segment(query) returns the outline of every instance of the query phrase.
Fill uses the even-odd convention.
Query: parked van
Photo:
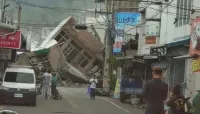
[[[8,103],[6,102],[13,103],[28,103],[34,106],[36,106],[37,89],[36,84],[36,78],[35,73],[31,66],[9,65],[8,68],[6,68],[4,75],[2,79],[2,86],[4,98],[4,103]]]

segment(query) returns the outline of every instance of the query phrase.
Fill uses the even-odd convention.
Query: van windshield
[[[9,82],[24,83],[34,83],[34,75],[32,73],[28,73],[16,72],[6,72],[4,80],[4,82]]]

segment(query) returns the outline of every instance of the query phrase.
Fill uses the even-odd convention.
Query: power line
[[[158,12],[151,16],[152,17],[148,19],[152,19],[160,13],[174,1],[175,0],[172,0],[172,1],[167,4],[169,5],[167,5],[160,10]],[[124,33],[126,33],[133,29],[134,29],[141,26],[142,25],[143,25],[149,20],[145,20],[144,22],[132,28],[131,28]]]
[[[57,7],[52,7],[44,6],[40,5],[27,2],[23,1],[19,1],[13,0],[11,1],[19,3],[22,5],[30,6],[33,7],[45,9],[55,11],[60,13],[72,11],[76,11],[80,12],[85,11],[89,11],[85,9],[75,9],[71,8]]]

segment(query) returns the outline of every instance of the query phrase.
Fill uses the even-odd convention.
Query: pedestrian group
[[[147,106],[145,114],[166,114],[165,110],[164,112],[165,105],[166,105],[170,107],[170,114],[200,114],[200,91],[199,89],[191,104],[189,101],[190,97],[186,98],[181,94],[181,85],[175,85],[171,92],[169,96],[168,95],[168,85],[164,82],[161,80],[162,76],[162,69],[159,67],[153,67],[152,70],[152,77],[153,79],[147,82],[144,87],[144,93],[143,91],[144,98],[146,102]],[[187,108],[187,112],[186,110],[185,108]]]

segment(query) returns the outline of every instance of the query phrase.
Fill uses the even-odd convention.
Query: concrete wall
[[[169,6],[163,10],[161,24],[160,42],[161,46],[163,44],[174,42],[180,40],[182,40],[186,38],[185,36],[191,35],[190,34],[190,24],[188,24],[178,27],[176,27],[174,23],[176,16],[177,12],[178,14],[176,7]],[[176,6],[177,5],[177,1],[176,0],[172,2],[173,6]],[[181,17],[179,20],[183,20]],[[165,12],[170,12],[170,14],[168,13]],[[165,7],[165,5],[162,6]],[[187,18],[185,17],[184,17],[182,18]]]
[[[150,3],[141,2],[139,5],[139,12],[140,10],[142,15],[141,20],[142,26],[139,26],[138,29],[139,36],[138,47],[138,55],[141,55],[150,54],[150,47],[159,45],[160,26],[160,22],[158,21],[147,21],[147,19],[160,19],[160,14],[156,15],[154,14],[157,14],[158,10],[159,10],[162,8],[158,5],[150,5]],[[156,43],[154,44],[147,44],[146,45],[145,40],[147,36],[156,36]]]
[[[64,54],[63,56],[61,51],[60,53],[60,49],[58,45],[54,45],[54,46],[50,48],[50,51],[48,55],[49,61],[54,71],[55,70],[56,71],[61,65],[62,64],[61,61],[64,57],[65,59]]]

